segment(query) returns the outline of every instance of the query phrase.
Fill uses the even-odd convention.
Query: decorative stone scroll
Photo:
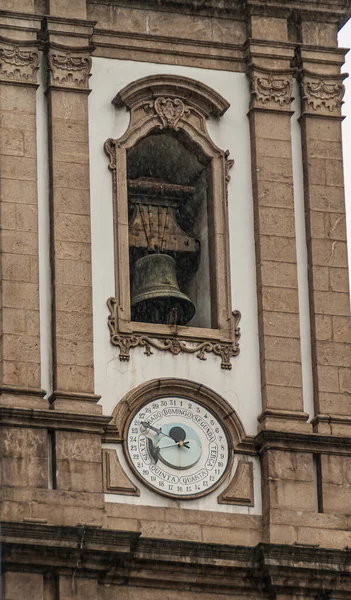
[[[87,90],[89,81],[92,62],[90,55],[91,47],[85,47],[77,49],[60,46],[51,43],[48,51],[49,73],[49,79],[51,85],[68,88],[83,89]]]
[[[13,83],[36,83],[37,79],[37,71],[39,67],[39,53],[35,44],[31,43],[29,46],[27,42],[22,42],[18,41],[14,42],[0,38],[0,79]]]
[[[278,70],[274,71],[268,71],[251,66],[249,72],[251,92],[251,108],[287,109],[292,101],[292,77],[293,71],[282,71]]]
[[[233,311],[233,317],[235,322],[234,335],[234,341],[226,343],[207,340],[200,342],[188,342],[177,337],[173,337],[161,339],[155,339],[147,335],[139,334],[122,334],[118,332],[117,323],[117,302],[115,298],[109,298],[107,304],[111,313],[108,318],[108,324],[110,332],[111,343],[120,349],[119,357],[120,361],[130,361],[130,349],[140,346],[145,348],[145,354],[148,356],[153,355],[152,348],[162,351],[167,351],[175,355],[182,353],[195,354],[201,360],[206,360],[205,353],[212,353],[221,357],[221,368],[228,370],[232,369],[231,358],[239,354],[240,350],[239,346],[240,332],[239,323],[241,316],[240,311]]]
[[[304,71],[301,76],[301,91],[304,111],[312,111],[316,113],[328,114],[332,113],[336,114],[340,114],[340,109],[343,103],[343,98],[345,91],[345,87],[342,82],[346,75],[334,76],[320,76]]]

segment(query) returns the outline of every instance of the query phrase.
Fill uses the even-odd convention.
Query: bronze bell
[[[142,322],[184,325],[190,321],[195,313],[195,307],[190,298],[180,291],[176,275],[176,262],[172,257],[166,254],[150,254],[137,260],[134,266],[132,276],[131,308],[132,320]]]

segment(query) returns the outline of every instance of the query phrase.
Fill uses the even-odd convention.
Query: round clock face
[[[230,453],[226,434],[217,417],[204,406],[192,400],[174,397],[165,397],[147,403],[136,412],[129,423],[125,447],[128,459],[139,478],[150,487],[162,494],[174,497],[190,498],[203,495],[218,486],[225,473],[230,457]]]

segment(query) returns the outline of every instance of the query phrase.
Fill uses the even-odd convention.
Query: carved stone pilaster
[[[300,74],[302,106],[302,112],[316,115],[341,116],[341,107],[343,103],[343,98],[345,91],[345,87],[343,81],[347,75],[343,74],[330,76],[326,75],[319,75],[303,70]]]
[[[48,50],[48,85],[51,86],[78,90],[89,91],[89,80],[92,63],[90,55],[93,48],[89,46],[78,48],[70,48],[56,44],[50,43]]]
[[[250,105],[250,109],[288,110],[292,101],[292,88],[293,70],[267,70],[251,65],[248,71],[248,75],[250,80],[251,100]]]
[[[37,44],[32,42],[14,41],[3,38],[0,38],[0,81],[7,83],[32,84],[37,84],[37,71],[39,67],[39,61],[40,57]]]

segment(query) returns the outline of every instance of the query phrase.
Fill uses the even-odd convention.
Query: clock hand
[[[187,444],[190,442],[183,442],[182,444],[178,443],[169,446],[159,447],[158,449],[159,451],[170,448],[174,448],[176,446],[180,447],[184,447],[188,449],[190,449],[190,448]]]
[[[141,422],[142,427],[143,427],[146,429],[150,429],[159,435],[162,435],[168,437],[174,441],[176,441],[172,437],[162,432],[161,428],[158,428],[154,427],[147,422],[145,421],[146,422]]]

